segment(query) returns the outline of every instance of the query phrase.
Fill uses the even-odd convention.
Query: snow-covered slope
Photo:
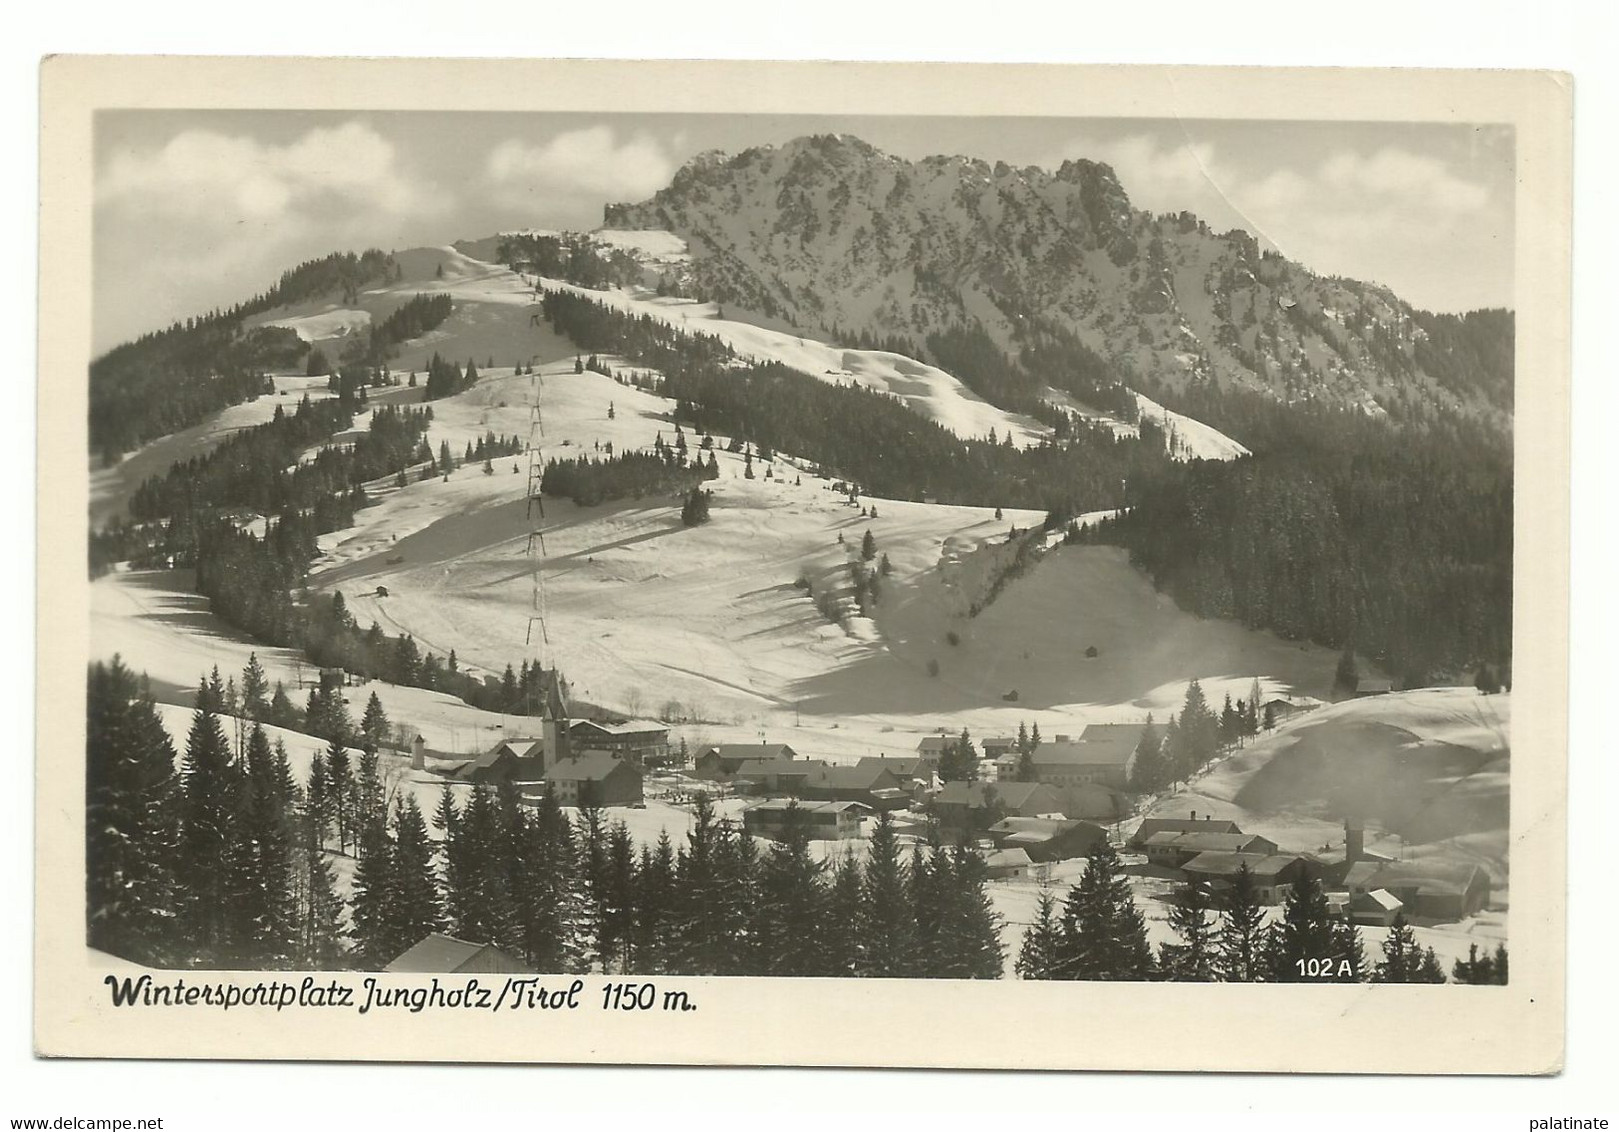
[[[718,304],[681,299],[580,288],[559,280],[540,279],[542,288],[570,291],[625,312],[649,316],[673,326],[718,337],[747,359],[778,362],[835,384],[850,383],[895,395],[914,411],[965,438],[985,438],[993,429],[998,439],[1009,435],[1020,447],[1036,443],[1050,436],[1050,428],[1024,415],[1010,413],[986,402],[952,374],[905,356],[885,351],[847,349],[809,337],[803,337],[722,317]]]

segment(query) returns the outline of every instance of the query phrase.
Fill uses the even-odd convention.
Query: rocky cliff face
[[[1318,275],[1260,247],[1245,231],[1216,233],[1192,214],[1152,215],[1134,208],[1110,166],[1071,160],[1053,172],[948,156],[908,162],[846,135],[807,137],[730,156],[711,151],[694,158],[648,201],[607,206],[606,227],[671,230],[689,242],[693,258],[686,284],[714,298],[843,338],[907,339],[925,356],[929,337],[954,327],[981,327],[1009,357],[1056,334],[1105,357],[1117,379],[1150,391],[1207,383],[1264,390],[1289,400],[1323,399],[1372,412],[1494,403],[1495,411],[1510,411],[1510,374],[1471,375],[1430,340],[1435,317],[1413,309],[1382,286]]]

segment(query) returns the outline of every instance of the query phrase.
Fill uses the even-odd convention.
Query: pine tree
[[[863,536],[861,546],[861,559],[869,562],[876,558],[877,553],[876,540],[868,527]]]
[[[110,664],[91,665],[88,678],[86,750],[86,898],[88,943],[93,947],[138,963],[161,966],[171,959],[178,900],[176,870],[178,784],[174,772],[174,750],[152,701],[116,655]]]
[[[1206,885],[1195,880],[1181,887],[1169,918],[1170,925],[1179,938],[1179,942],[1162,944],[1160,955],[1160,969],[1165,977],[1174,981],[1214,981],[1217,976],[1218,954],[1216,934],[1210,917],[1214,910],[1213,899]]]
[[[1153,964],[1143,917],[1136,905],[1116,850],[1104,839],[1095,845],[1083,876],[1071,890],[1064,905],[1058,959],[1052,969],[1054,978],[1086,980],[1143,980],[1153,976]]]
[[[1221,980],[1235,982],[1263,981],[1269,973],[1266,952],[1267,930],[1253,877],[1244,861],[1225,896],[1222,922],[1217,935],[1218,961],[1217,969]]]

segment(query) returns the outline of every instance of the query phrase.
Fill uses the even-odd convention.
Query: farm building
[[[1118,791],[1098,783],[1088,783],[1083,785],[1058,787],[1058,794],[1061,801],[1060,812],[1068,817],[1106,823],[1118,822],[1132,811],[1127,798]]]
[[[769,799],[743,811],[744,829],[751,835],[780,840],[793,821],[799,822],[810,840],[837,840],[860,837],[861,819],[869,810],[858,802],[841,801],[801,802],[791,799]]]
[[[930,781],[936,764],[921,756],[893,756],[882,755],[862,757],[855,765],[862,770],[878,767],[887,771],[893,775],[902,789],[909,789],[914,783],[921,781],[925,783]]]
[[[1327,894],[1329,910],[1335,916],[1346,917],[1359,926],[1389,927],[1404,908],[1403,902],[1385,889],[1377,889],[1366,893],[1333,892]]]
[[[1259,902],[1265,906],[1283,903],[1292,886],[1306,875],[1306,864],[1299,856],[1272,852],[1205,852],[1191,859],[1181,866],[1181,871],[1189,881],[1207,881],[1217,890],[1232,884],[1245,864],[1252,878]]]
[[[1288,699],[1277,697],[1266,702],[1259,711],[1259,718],[1278,725],[1314,709],[1315,703],[1301,703]]]
[[[990,826],[988,831],[998,849],[1023,849],[1033,861],[1043,862],[1084,857],[1088,858],[1095,847],[1107,837],[1105,828],[1088,821],[1031,817],[1006,817]]]
[[[539,751],[541,744],[534,740],[503,741],[490,751],[471,760],[460,764],[451,772],[453,777],[461,781],[491,785],[540,781],[545,773],[545,761]]]
[[[544,772],[543,781],[554,794],[559,805],[596,806],[604,807],[634,805],[643,801],[643,773],[632,763],[606,752],[587,752],[559,761]]]
[[[777,759],[793,759],[799,756],[788,744],[754,744],[724,744],[710,747],[699,753],[694,761],[694,771],[698,776],[716,781],[734,776],[743,762]]]
[[[1061,736],[1034,749],[1032,755],[1037,781],[1061,787],[1095,784],[1122,791],[1127,789],[1135,758],[1135,752],[1145,725],[1093,725],[1077,740]],[[1088,737],[1094,732],[1098,733],[1095,739]]]
[[[743,760],[731,780],[739,789],[748,784],[748,792],[763,794],[784,794],[801,797],[806,780],[816,771],[826,767],[824,760],[777,758]]]
[[[431,933],[382,968],[386,973],[479,974],[532,974],[536,972],[520,960],[492,944],[465,941],[440,933]]]
[[[1190,816],[1183,819],[1151,817],[1143,819],[1125,847],[1133,852],[1143,852],[1148,839],[1159,832],[1199,832],[1241,833],[1240,829],[1235,822],[1227,820],[1215,820],[1206,815],[1202,818],[1198,817],[1196,811],[1191,811]]]
[[[911,801],[895,776],[883,766],[829,766],[820,762],[801,785],[801,797],[812,800],[861,802],[875,811],[905,809]]]
[[[1149,863],[1172,868],[1180,868],[1195,857],[1205,853],[1248,854],[1266,855],[1276,853],[1278,847],[1273,841],[1258,835],[1204,831],[1200,830],[1187,832],[1163,831],[1154,834],[1146,840],[1144,847]]]
[[[1352,897],[1383,889],[1402,901],[1407,917],[1443,921],[1460,920],[1488,906],[1491,890],[1490,876],[1481,867],[1433,862],[1389,862],[1364,860],[1351,864],[1342,886]]]
[[[946,784],[932,799],[940,824],[947,828],[985,828],[1006,816],[1033,817],[1060,813],[1060,797],[1054,789],[1039,783],[981,783],[950,782]]]
[[[985,861],[989,877],[993,879],[1006,880],[1019,880],[1027,878],[1033,863],[1028,853],[1022,848],[998,849],[988,855]]]
[[[1354,694],[1355,698],[1387,694],[1393,690],[1392,682],[1388,679],[1364,677],[1357,681]]]

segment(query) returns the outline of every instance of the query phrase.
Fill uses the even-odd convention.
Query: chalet
[[[959,735],[937,734],[924,737],[918,742],[916,750],[918,755],[932,760],[935,765],[945,752],[956,746],[959,741]]]
[[[1215,820],[1207,815],[1200,819],[1195,811],[1191,811],[1189,817],[1184,819],[1153,817],[1144,818],[1125,847],[1133,852],[1143,852],[1148,839],[1159,832],[1204,832],[1241,833],[1240,829],[1235,822],[1227,820]]]
[[[991,879],[1012,880],[1026,879],[1033,863],[1028,853],[1022,848],[997,849],[985,858],[988,875]]]
[[[1345,876],[1342,889],[1354,897],[1383,889],[1401,901],[1408,916],[1440,921],[1452,921],[1465,918],[1488,906],[1491,890],[1490,876],[1480,866],[1439,862],[1390,862],[1365,860],[1352,863]]]
[[[639,720],[615,724],[589,720],[574,720],[569,727],[570,742],[578,749],[599,750],[613,752],[644,768],[666,765],[670,756],[669,729],[660,722]]]
[[[802,796],[806,780],[818,769],[825,769],[827,765],[824,760],[799,759],[777,757],[773,758],[742,760],[732,778],[732,783],[756,793]]]
[[[990,826],[988,831],[998,849],[1022,849],[1033,861],[1043,862],[1084,857],[1088,858],[1097,845],[1106,840],[1106,829],[1094,823],[1080,820],[1031,817],[1006,817]]]
[[[797,759],[797,752],[785,744],[760,744],[723,744],[707,748],[697,756],[694,762],[694,770],[698,776],[716,781],[733,777],[743,762],[774,759]]]
[[[1206,853],[1264,855],[1276,854],[1278,847],[1273,841],[1258,835],[1197,830],[1188,832],[1162,831],[1151,835],[1143,844],[1149,863],[1179,869],[1194,858]]]
[[[461,940],[441,933],[431,933],[382,968],[386,973],[457,974],[534,974],[534,970],[519,959],[491,944]]]
[[[979,743],[984,758],[997,760],[1009,754],[1018,755],[1016,736],[996,736],[982,738]]]
[[[1265,906],[1283,903],[1293,886],[1306,875],[1305,863],[1299,856],[1272,852],[1215,852],[1202,853],[1188,860],[1180,869],[1189,881],[1207,881],[1217,890],[1232,885],[1245,864],[1253,882],[1258,901]]]
[[[558,762],[545,771],[543,781],[561,806],[624,806],[640,804],[643,799],[643,773],[632,763],[606,752],[587,752]]]
[[[905,809],[910,803],[910,796],[892,773],[881,765],[830,766],[818,762],[802,784],[800,796],[809,800],[859,802],[876,811]]]
[[[989,784],[980,782],[949,782],[932,799],[940,824],[948,828],[986,828],[1006,816],[1035,817],[1060,813],[1060,798],[1055,790],[1042,784],[1014,782]]]
[[[751,835],[777,840],[782,838],[792,822],[798,822],[810,840],[838,840],[860,837],[861,820],[869,810],[862,803],[846,801],[802,802],[792,799],[770,799],[752,806],[743,812],[744,829]]]
[[[1362,677],[1357,681],[1354,694],[1355,698],[1387,694],[1393,690],[1392,682],[1387,679]]]
[[[857,768],[864,770],[879,768],[887,771],[896,779],[901,788],[908,789],[915,783],[920,781],[925,783],[931,781],[936,764],[920,756],[892,756],[863,757],[855,764]]]

